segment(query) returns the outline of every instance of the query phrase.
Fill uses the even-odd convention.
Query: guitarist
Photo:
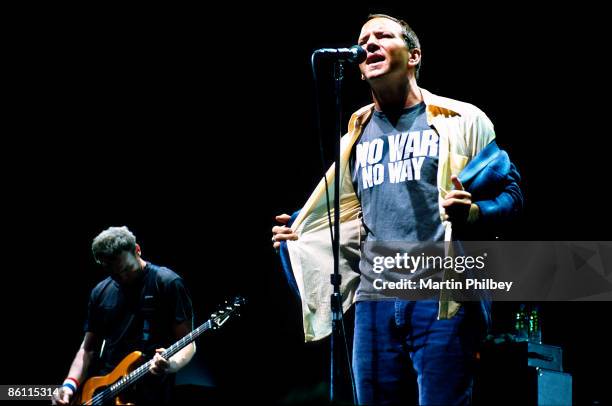
[[[94,259],[110,275],[91,290],[84,338],[71,366],[63,385],[52,399],[54,404],[68,404],[87,377],[105,375],[111,372],[124,357],[134,351],[143,351],[147,360],[154,357],[149,373],[132,391],[130,400],[138,404],[170,403],[175,374],[190,361],[195,352],[195,343],[190,344],[167,360],[159,355],[165,348],[193,330],[193,313],[191,300],[181,277],[167,268],[154,265],[141,259],[141,249],[132,233],[125,227],[111,227],[101,233],[93,240],[92,249]]]

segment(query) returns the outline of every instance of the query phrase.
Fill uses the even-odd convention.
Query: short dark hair
[[[369,14],[366,22],[376,18],[384,18],[388,19],[397,23],[401,26],[402,30],[402,35],[405,42],[409,50],[412,50],[416,48],[421,49],[420,42],[416,34],[406,21],[391,16],[386,14],[375,14]],[[421,65],[421,60],[417,65],[415,71],[415,75],[418,80]]]
[[[92,243],[92,250],[93,256],[97,264],[102,265],[109,260],[115,258],[120,255],[123,251],[134,252],[136,248],[136,238],[125,225],[121,227],[110,227],[95,237]]]

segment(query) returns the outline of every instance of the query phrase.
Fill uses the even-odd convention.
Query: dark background
[[[205,321],[218,303],[238,293],[249,299],[242,319],[201,340],[196,358],[180,379],[207,386],[205,397],[229,401],[256,399],[277,403],[324,396],[328,342],[303,345],[299,302],[291,296],[270,243],[274,215],[300,208],[322,173],[316,129],[313,83],[309,62],[314,48],[352,45],[368,12],[386,12],[406,19],[421,38],[423,57],[420,85],[434,93],[473,103],[485,111],[495,124],[498,143],[508,151],[521,172],[526,200],[525,218],[514,226],[513,238],[524,240],[606,240],[609,221],[607,104],[609,63],[605,57],[605,26],[600,9],[553,8],[537,12],[526,5],[483,7],[346,6],[303,2],[289,6],[252,7],[227,3],[227,9],[109,8],[32,8],[3,11],[4,123],[1,154],[3,217],[2,316],[3,384],[60,384],[80,343],[89,290],[104,276],[94,265],[89,251],[92,238],[110,225],[127,225],[136,235],[147,260],[170,267],[183,276],[193,296],[198,322]],[[565,368],[574,375],[574,395],[577,402],[611,401],[600,369],[611,364],[610,333],[606,329],[611,303],[544,303],[542,310],[544,342],[564,346]],[[344,128],[351,112],[370,101],[368,91],[354,67],[347,67],[344,85]],[[319,66],[325,145],[332,141],[331,69]],[[507,328],[514,303],[497,306],[498,331]]]

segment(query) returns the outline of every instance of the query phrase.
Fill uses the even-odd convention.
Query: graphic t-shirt
[[[351,169],[354,187],[362,207],[364,227],[366,231],[365,242],[360,263],[361,279],[357,294],[357,300],[372,299],[375,292],[372,285],[374,274],[367,272],[376,253],[370,251],[368,242],[423,242],[444,241],[444,229],[439,216],[437,176],[439,149],[439,136],[426,122],[426,104],[421,103],[404,110],[398,118],[390,117],[383,112],[375,111],[354,148]]]

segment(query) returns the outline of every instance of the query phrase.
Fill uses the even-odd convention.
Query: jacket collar
[[[427,119],[428,125],[432,126],[434,121],[437,116],[441,115],[445,117],[461,116],[465,109],[464,104],[455,100],[436,95],[423,88],[419,88],[420,91],[427,108]],[[374,109],[374,102],[361,108],[354,113],[349,123],[349,132],[351,132],[365,124],[369,119]]]
[[[463,103],[457,101],[452,99],[439,96],[432,93],[422,88],[420,88],[422,96],[427,108],[427,119],[428,125],[432,126],[436,117],[440,116],[446,117],[461,116],[464,110]]]

